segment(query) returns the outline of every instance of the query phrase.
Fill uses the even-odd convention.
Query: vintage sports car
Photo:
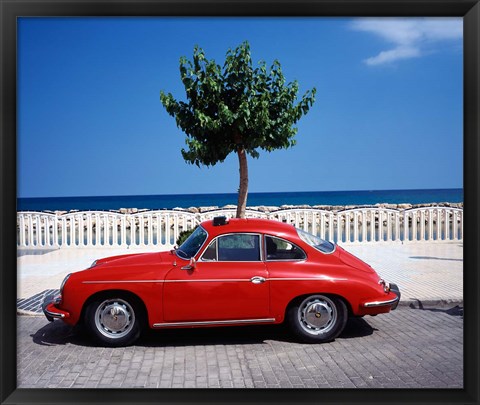
[[[286,321],[298,339],[307,342],[326,342],[335,339],[344,329],[348,316],[377,315],[395,309],[400,298],[400,292],[396,285],[387,283],[368,265],[338,246],[287,224],[271,220],[253,219],[229,219],[218,217],[201,223],[179,248],[164,252],[133,254],[105,258],[95,261],[90,268],[67,275],[61,285],[59,295],[47,297],[42,307],[48,320],[60,319],[70,325],[83,323],[97,342],[104,345],[117,346],[129,345],[136,341],[146,326],[152,329],[263,324],[278,324]]]

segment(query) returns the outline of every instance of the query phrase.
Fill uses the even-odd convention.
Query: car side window
[[[214,240],[207,248],[203,254],[202,259],[202,260],[207,261],[216,261],[217,259],[217,240]]]
[[[292,243],[280,238],[275,237],[271,236],[265,236],[266,254],[266,259],[271,261],[288,260],[302,260],[306,258],[305,252],[300,248]]]
[[[217,246],[215,246],[217,261],[260,261],[260,239],[259,235],[253,234],[231,234],[218,237],[216,241]],[[213,244],[211,244],[204,254],[203,259],[212,260],[212,256],[207,253]],[[208,258],[204,257],[206,253]]]

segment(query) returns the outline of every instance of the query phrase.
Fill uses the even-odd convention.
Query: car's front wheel
[[[142,313],[140,307],[136,299],[117,296],[100,298],[90,303],[86,310],[85,317],[85,323],[89,331],[95,340],[107,346],[123,346],[130,345],[139,338],[141,331],[141,321]]]
[[[348,317],[348,310],[343,300],[337,297],[315,294],[296,301],[289,308],[287,314],[287,320],[294,334],[304,342],[313,343],[321,343],[330,341],[336,338],[343,330],[346,324]]]

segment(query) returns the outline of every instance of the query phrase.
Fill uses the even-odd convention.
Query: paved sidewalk
[[[68,249],[45,250],[21,250],[17,251],[17,306],[19,314],[30,314],[41,313],[41,304],[45,296],[58,289],[65,276],[69,273],[86,269],[92,264],[94,260],[104,257],[112,256],[131,253],[139,253],[152,251],[152,249],[129,249],[107,248],[88,249],[82,248],[66,248]]]
[[[392,312],[374,317],[350,318],[344,331],[335,341],[323,344],[306,344],[296,341],[284,325],[187,329],[147,331],[134,346],[116,348],[94,347],[87,335],[79,329],[71,328],[59,321],[50,323],[43,317],[18,316],[17,321],[18,351],[17,388],[307,388],[451,388],[458,389],[463,387],[463,310],[457,306],[447,309],[414,309],[404,306]],[[391,402],[390,394],[385,393],[385,403]]]
[[[372,266],[382,278],[399,286],[402,294],[400,305],[416,305],[463,304],[463,242],[411,242],[403,244],[399,242],[386,242],[384,243],[342,244],[343,247]],[[58,288],[66,274],[87,268],[95,259],[119,254],[152,251],[151,249],[84,249],[78,248],[39,252],[20,251],[17,258],[17,276],[18,280],[17,303],[21,313],[38,313],[43,296]]]
[[[401,303],[408,305],[413,304],[433,305],[454,303],[463,304],[463,242],[411,242],[403,244],[398,242],[390,243],[362,244],[343,244],[346,249],[372,266],[382,278],[389,282],[396,283],[399,287],[402,294]]]

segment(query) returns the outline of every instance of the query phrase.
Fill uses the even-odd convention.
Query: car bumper
[[[400,300],[401,296],[400,290],[396,284],[390,284],[390,293],[394,293],[388,295],[393,295],[393,297],[389,297],[388,299],[384,300],[372,301],[366,302],[362,305],[367,308],[386,307],[390,307],[391,311],[392,310],[396,309]]]
[[[48,321],[52,322],[55,319],[62,319],[69,318],[70,314],[66,311],[62,310],[58,308],[58,304],[60,304],[61,300],[61,295],[49,295],[46,296],[42,305],[42,309]]]

